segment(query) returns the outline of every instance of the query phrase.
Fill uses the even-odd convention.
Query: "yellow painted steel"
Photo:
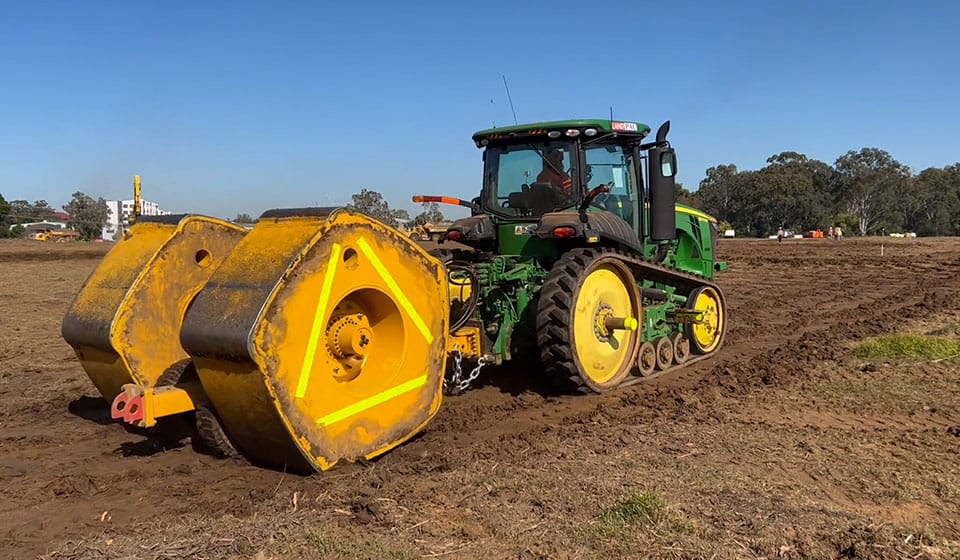
[[[196,410],[197,406],[205,403],[207,399],[199,382],[194,380],[173,386],[147,388],[140,385],[128,384],[123,387],[123,394],[116,399],[113,404],[113,416],[135,426],[146,428],[155,427],[159,418]],[[119,409],[116,404],[121,401],[125,404],[125,409]]]
[[[342,209],[328,215],[280,214],[261,218],[202,291],[186,316],[182,338],[209,398],[237,447],[256,461],[297,470],[325,470],[342,460],[371,458],[389,450],[420,431],[440,407],[448,322],[448,293],[443,265],[401,233],[369,218]]]
[[[575,301],[571,326],[575,353],[585,380],[599,387],[614,386],[628,373],[635,359],[638,337],[635,330],[626,329],[609,332],[604,326],[605,317],[623,317],[631,319],[639,313],[639,301],[631,274],[622,265],[611,259],[599,264],[589,271],[574,295]]]
[[[461,353],[463,357],[470,358],[480,358],[483,354],[482,346],[483,340],[480,328],[475,326],[465,326],[450,334],[447,340],[447,353],[450,354],[457,352]]]
[[[317,346],[321,339],[332,284],[336,272],[337,262],[342,248],[339,244],[333,243],[327,265],[327,272],[324,278],[306,350],[296,391],[296,398],[301,399],[305,396],[310,373],[313,367]]]
[[[140,176],[135,174],[134,183],[134,197],[132,213],[129,219],[129,223],[133,223],[138,219],[142,212],[141,183]]]
[[[347,419],[360,414],[376,406],[426,385],[429,380],[428,375],[423,375],[391,388],[317,419],[316,424],[320,427],[324,427]]]
[[[360,237],[356,240],[358,245],[373,267],[387,286],[392,294],[407,313],[428,344],[433,342],[434,337],[410,300],[394,279],[387,268],[372,249],[364,237]]]
[[[448,275],[449,297],[452,304],[464,305],[470,300],[474,290],[473,279],[469,273],[459,269],[448,270]]]
[[[707,353],[713,351],[719,344],[723,330],[724,312],[722,301],[718,293],[711,287],[704,287],[698,294],[694,303],[694,309],[703,315],[701,321],[692,324],[693,341],[700,353]]]
[[[74,349],[84,369],[103,397],[109,401],[119,394],[123,385],[132,383],[151,388],[167,368],[189,357],[178,342],[181,321],[191,300],[243,236],[243,229],[221,220],[200,216],[184,216],[155,221],[141,220],[111,249],[85,283],[66,314],[61,329],[63,337]]]

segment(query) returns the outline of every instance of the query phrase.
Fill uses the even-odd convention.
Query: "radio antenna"
[[[613,108],[611,104],[610,109],[610,120],[613,121]]]
[[[505,75],[502,75],[502,77],[508,99],[511,109],[516,126],[518,123],[517,115],[514,107]]]

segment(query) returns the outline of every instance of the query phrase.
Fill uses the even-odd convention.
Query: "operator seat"
[[[549,183],[533,183],[530,187],[527,193],[527,203],[534,216],[539,216],[552,211],[556,208],[560,199],[560,196],[556,188]]]

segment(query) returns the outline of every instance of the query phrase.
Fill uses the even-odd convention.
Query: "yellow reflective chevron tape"
[[[675,211],[681,213],[691,215],[698,218],[709,221],[717,221],[713,217],[703,212],[691,208],[676,206]]]
[[[323,322],[328,304],[341,247],[338,243],[334,243],[331,249],[314,318],[296,390],[295,397],[300,399],[304,397],[309,380],[310,374],[312,370],[318,343],[323,327]]]
[[[361,250],[387,285],[390,290],[397,299],[402,307],[429,344],[435,339],[429,329],[406,296],[367,242],[362,236],[357,242]]]
[[[380,393],[372,396],[322,417],[316,420],[317,427],[324,427],[338,422],[392,399],[426,385],[428,378],[426,374],[403,383]]]

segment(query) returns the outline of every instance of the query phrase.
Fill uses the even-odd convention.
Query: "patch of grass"
[[[954,357],[960,357],[960,339],[938,336],[929,336],[906,334],[879,337],[865,341],[855,351],[856,356],[865,359],[896,359],[900,358],[920,360],[930,360]]]
[[[310,535],[307,543],[302,547],[303,551],[323,558],[342,558],[346,559],[363,558],[370,558],[400,560],[412,560],[417,557],[412,551],[396,548],[374,539],[348,539],[315,532]]]
[[[630,524],[641,523],[656,523],[663,519],[667,512],[667,504],[659,495],[651,491],[645,491],[629,497],[615,506],[607,510],[601,517],[601,521],[608,523]]]
[[[677,533],[687,533],[692,531],[693,527],[691,522],[682,516],[679,512],[656,493],[652,491],[644,491],[628,497],[605,511],[588,527],[583,532],[583,536],[605,538],[615,537],[628,528],[635,527],[662,527]]]

